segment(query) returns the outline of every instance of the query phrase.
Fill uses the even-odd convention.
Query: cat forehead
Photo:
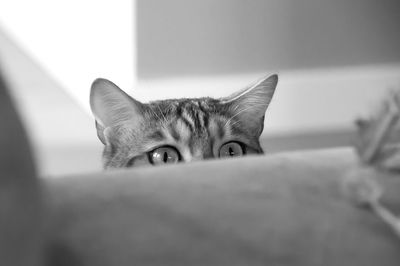
[[[203,97],[205,98],[190,98],[170,99],[153,101],[148,103],[149,106],[158,106],[163,109],[186,108],[194,107],[205,108],[213,108],[221,104],[219,100],[207,97]]]
[[[215,99],[211,98],[185,98],[181,99],[173,99],[161,100],[150,102],[147,105],[149,108],[150,113],[158,115],[164,115],[179,116],[183,114],[183,113],[196,115],[196,113],[211,114],[224,113],[228,110],[223,109],[223,105],[220,100]]]
[[[228,117],[224,112],[219,101],[211,98],[195,98],[191,99],[161,100],[149,103],[147,113],[148,117],[147,121],[149,126],[148,131],[151,136],[154,136],[154,132],[161,130],[165,134],[155,134],[155,136],[169,135],[176,140],[201,139],[207,137],[211,133],[217,132],[221,135],[221,130],[223,129],[217,130],[217,128],[223,128]]]

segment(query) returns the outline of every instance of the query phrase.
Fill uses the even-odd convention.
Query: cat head
[[[264,117],[273,95],[278,81],[278,75],[271,75],[240,91],[222,99],[204,98],[195,98],[171,99],[142,103],[127,94],[113,83],[105,79],[97,79],[92,83],[90,98],[90,105],[96,121],[97,134],[100,140],[105,146],[103,154],[103,160],[104,168],[117,168],[148,164],[154,165],[201,160],[212,158],[242,156],[248,154],[264,153],[258,141],[264,126]]]

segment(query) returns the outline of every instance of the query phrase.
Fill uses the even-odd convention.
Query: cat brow
[[[162,131],[156,130],[158,131],[153,132],[146,137],[155,141],[161,141],[165,139],[165,137]]]
[[[180,140],[180,134],[177,132],[176,127],[176,122],[175,125],[170,125],[168,129],[168,130],[170,134],[176,142],[179,142]]]
[[[190,130],[192,132],[196,131],[195,130],[195,126],[193,120],[185,110],[182,111],[184,112],[182,112],[180,117],[179,117]]]

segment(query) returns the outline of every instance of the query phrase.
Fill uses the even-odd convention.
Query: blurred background
[[[201,1],[169,0],[138,0],[134,1],[88,0],[51,1],[47,0],[0,0],[0,66],[8,81],[34,147],[41,175],[55,176],[100,170],[102,145],[97,138],[93,119],[89,110],[89,93],[91,82],[98,77],[109,78],[138,100],[146,101],[163,98],[211,96],[225,96],[270,73],[279,73],[280,79],[275,96],[266,117],[262,142],[266,152],[274,152],[346,146],[351,144],[354,120],[370,111],[387,90],[400,86],[400,2],[396,0],[335,0],[251,0],[205,0]]]

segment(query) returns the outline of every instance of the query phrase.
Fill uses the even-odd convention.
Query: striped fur
[[[263,125],[265,112],[271,100],[277,81],[277,76],[275,75],[262,80],[238,94],[222,99],[203,98],[189,99],[173,99],[156,101],[145,104],[138,102],[126,94],[120,92],[117,86],[106,80],[96,80],[92,86],[91,99],[91,105],[96,121],[99,137],[105,145],[103,160],[105,168],[117,168],[140,165],[148,163],[147,152],[162,146],[170,146],[178,150],[184,162],[209,159],[218,157],[219,149],[224,143],[234,141],[242,144],[247,154],[263,153],[259,140]]]

